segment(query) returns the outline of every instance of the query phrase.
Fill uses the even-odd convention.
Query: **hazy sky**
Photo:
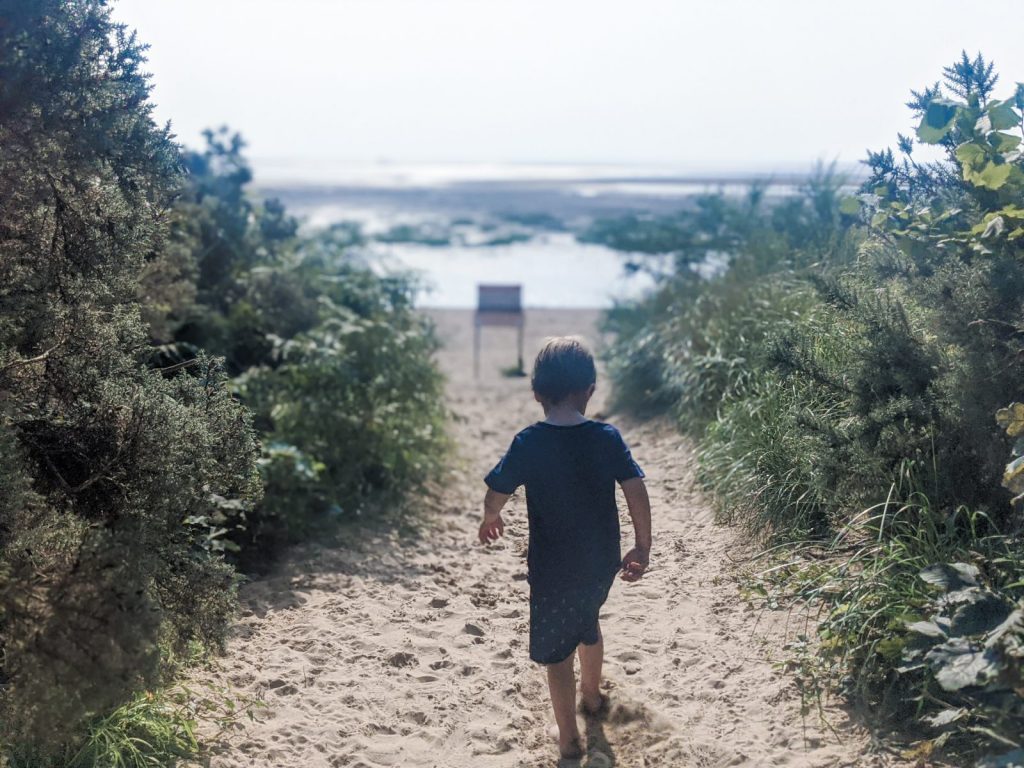
[[[855,163],[866,150],[893,144],[896,130],[909,131],[909,115],[902,105],[910,90],[932,82],[962,48],[994,58],[1006,93],[1024,76],[1024,46],[1020,44],[1019,0],[866,0],[831,2],[824,0],[220,0],[120,0],[113,4],[115,18],[137,29],[149,52],[158,118],[169,119],[183,143],[197,144],[201,128],[225,122],[244,133],[257,168],[274,163],[458,162],[657,163],[693,171],[803,168],[819,157]]]

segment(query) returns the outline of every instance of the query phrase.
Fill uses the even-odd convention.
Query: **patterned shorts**
[[[600,609],[607,597],[612,581],[608,580],[591,588],[540,592],[531,588],[530,601],[530,660],[543,664],[553,664],[565,660],[580,643],[591,645],[599,642],[598,619]]]

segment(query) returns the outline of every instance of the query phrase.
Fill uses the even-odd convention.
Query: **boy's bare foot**
[[[602,692],[598,692],[594,697],[581,693],[580,706],[580,711],[585,715],[592,717],[598,717],[607,713],[610,706],[610,700],[608,695]]]
[[[560,756],[564,759],[581,759],[585,754],[585,752],[581,736],[577,734],[567,742],[563,744],[560,738]]]

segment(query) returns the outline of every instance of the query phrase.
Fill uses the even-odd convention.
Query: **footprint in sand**
[[[215,763],[220,768],[271,766],[282,768],[503,768],[556,765],[557,741],[544,736],[552,717],[544,674],[528,660],[525,503],[521,496],[512,503],[505,546],[469,551],[476,532],[482,473],[500,453],[505,439],[538,414],[522,380],[477,380],[472,376],[471,343],[458,342],[439,354],[451,357],[451,398],[465,418],[451,427],[468,460],[453,470],[436,526],[426,525],[419,538],[389,540],[387,547],[314,544],[278,565],[279,574],[242,587],[249,612],[232,640],[230,661],[214,680],[266,704],[255,721],[224,732]],[[800,698],[779,678],[751,629],[769,633],[772,649],[789,624],[785,613],[756,616],[734,593],[723,554],[735,547],[735,535],[712,525],[710,508],[690,489],[693,463],[689,446],[673,432],[629,426],[640,464],[651,469],[650,491],[659,512],[660,568],[639,584],[617,586],[599,615],[609,637],[610,711],[603,721],[580,720],[589,752],[583,761],[562,761],[564,768],[715,767],[758,764],[804,768],[849,765],[896,768],[863,755],[864,739],[855,733],[839,746],[831,734],[800,718]],[[531,314],[531,336],[585,331],[591,321],[577,314]],[[472,339],[472,313],[440,314],[444,338]],[[480,439],[478,429],[495,433]]]

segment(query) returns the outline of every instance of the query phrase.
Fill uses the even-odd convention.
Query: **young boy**
[[[559,733],[559,745],[562,758],[582,758],[584,751],[576,721],[575,654],[579,651],[581,674],[581,710],[594,716],[604,712],[609,701],[599,690],[604,644],[597,617],[617,572],[626,582],[640,579],[648,565],[651,542],[650,506],[641,471],[615,426],[585,418],[586,407],[595,390],[596,374],[593,356],[577,337],[561,337],[548,340],[536,358],[532,378],[534,397],[543,407],[545,419],[518,432],[504,457],[485,478],[484,516],[478,535],[483,544],[503,536],[502,507],[516,488],[525,484],[529,527],[528,578],[530,589],[530,659],[546,666],[549,689]],[[621,558],[615,481],[621,484],[633,524],[636,546]]]

